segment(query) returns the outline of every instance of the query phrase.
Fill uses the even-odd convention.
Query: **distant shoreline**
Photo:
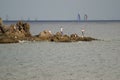
[[[19,21],[30,22],[120,22],[120,20],[85,20],[87,21],[83,20],[80,21],[76,20],[2,20],[5,22],[15,22]]]

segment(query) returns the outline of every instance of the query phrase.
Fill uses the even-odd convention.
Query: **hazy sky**
[[[84,14],[87,14],[89,20],[120,20],[120,0],[0,0],[0,17],[4,19],[6,19],[7,16],[9,20],[10,19],[13,19],[11,20],[18,19],[28,19],[28,16],[30,19],[47,20],[76,20],[77,18],[78,13],[80,13],[81,19],[84,19]]]

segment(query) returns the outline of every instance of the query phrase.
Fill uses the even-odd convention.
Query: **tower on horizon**
[[[78,13],[77,19],[80,23],[81,18],[80,17],[80,13]]]
[[[86,13],[84,16],[84,20],[87,21],[88,17]]]

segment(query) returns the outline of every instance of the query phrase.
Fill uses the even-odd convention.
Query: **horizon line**
[[[79,20],[81,21],[77,20],[2,20],[5,22],[15,22],[19,21],[32,22],[113,22],[120,21],[120,20]]]

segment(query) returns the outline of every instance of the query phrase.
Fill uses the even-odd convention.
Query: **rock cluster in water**
[[[30,24],[26,22],[19,21],[15,24],[12,24],[9,26],[4,25],[2,20],[0,17],[0,43],[17,43],[24,40],[29,41],[43,41],[58,42],[70,42],[83,41],[87,41],[98,40],[96,39],[91,37],[87,37],[83,36],[85,37],[81,36],[83,37],[77,35],[77,34],[66,35],[61,32],[57,32],[56,34],[52,34],[52,32],[48,30],[45,30],[41,32],[37,35],[33,36],[32,35],[30,32]]]

